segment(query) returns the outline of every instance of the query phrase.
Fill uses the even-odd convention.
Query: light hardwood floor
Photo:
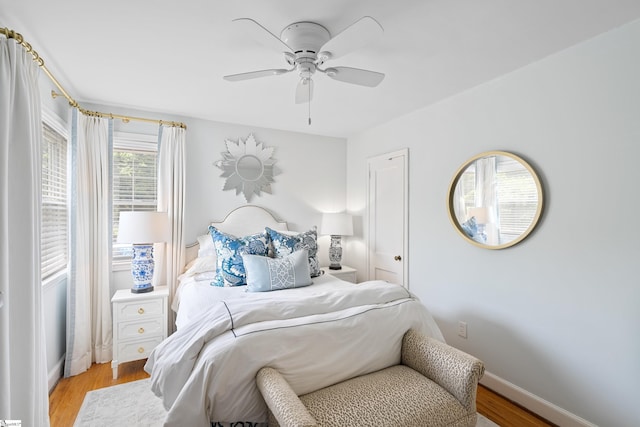
[[[120,365],[118,379],[113,381],[110,363],[100,364],[94,364],[87,372],[70,378],[61,379],[50,395],[50,427],[72,427],[87,392],[93,390],[150,377],[143,369],[145,360],[141,360]],[[548,427],[553,425],[512,403],[508,400],[480,385],[478,389],[477,406],[479,412],[502,427]]]

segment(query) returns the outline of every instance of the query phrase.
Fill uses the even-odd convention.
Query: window
[[[113,147],[113,191],[112,195],[113,205],[113,233],[112,237],[113,245],[113,262],[125,262],[131,259],[131,245],[116,243],[118,232],[119,215],[121,211],[156,211],[157,204],[157,136],[152,135],[115,133]]]
[[[42,202],[41,221],[41,274],[42,280],[49,278],[55,274],[66,269],[68,260],[68,213],[67,190],[67,138],[63,126],[49,115],[43,112],[42,168],[41,181],[41,198]]]

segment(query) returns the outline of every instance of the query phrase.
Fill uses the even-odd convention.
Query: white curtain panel
[[[67,312],[67,345],[65,369],[65,377],[76,375],[89,369],[92,362],[103,363],[112,361],[112,323],[110,297],[111,251],[112,246],[110,186],[111,180],[111,128],[109,119],[85,116],[74,109],[72,124],[72,163],[70,267]]]
[[[183,231],[185,179],[185,166],[186,130],[182,128],[160,126],[158,153],[158,211],[168,212],[170,231],[170,237],[167,242],[164,250],[158,250],[156,260],[156,273],[154,279],[156,284],[166,284],[169,289],[169,305],[171,306],[178,284],[177,278],[184,266],[185,250]],[[169,334],[175,330],[175,312],[169,309]]]
[[[496,155],[476,160],[476,191],[475,200],[476,206],[486,208],[488,222],[485,231],[487,238],[486,243],[493,244],[499,244],[499,210],[496,180],[497,168],[497,162]]]
[[[49,426],[47,373],[42,305],[42,288],[40,270],[40,209],[41,145],[42,135],[41,108],[38,85],[39,70],[31,55],[13,40],[0,36],[0,391],[0,419],[21,419],[24,426]]]

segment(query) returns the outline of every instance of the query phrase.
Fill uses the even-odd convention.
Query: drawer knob
[[[139,335],[140,334],[143,334],[144,332],[144,328],[140,327],[138,330]]]
[[[141,314],[145,313],[144,312],[144,310],[142,307],[138,309],[138,313]]]
[[[144,353],[144,348],[142,347],[141,346],[138,350],[139,353]]]

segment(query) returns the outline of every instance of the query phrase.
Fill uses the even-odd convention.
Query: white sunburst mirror
[[[223,159],[215,162],[216,166],[224,171],[220,176],[226,178],[223,191],[235,189],[237,195],[242,193],[248,203],[254,194],[260,196],[262,192],[271,194],[271,185],[274,181],[273,177],[276,173],[274,165],[276,161],[272,156],[274,148],[265,146],[255,140],[254,136],[251,134],[243,141],[240,137],[237,142],[227,139],[225,141],[227,151],[222,153]]]

